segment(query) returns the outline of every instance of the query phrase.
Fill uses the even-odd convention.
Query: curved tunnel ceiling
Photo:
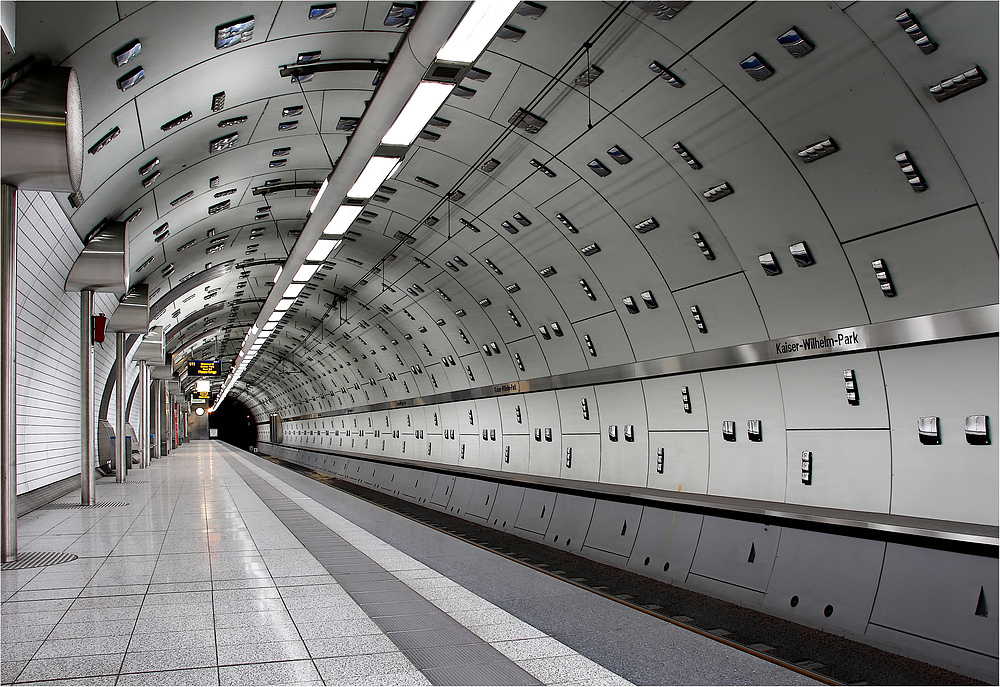
[[[297,415],[535,378],[995,303],[997,276],[997,56],[995,3],[911,4],[924,30],[942,47],[926,55],[895,19],[904,6],[890,3],[750,3],[740,2],[648,3],[523,3],[408,151],[400,171],[369,202],[342,244],[310,281],[233,392],[259,414]],[[81,199],[59,198],[81,238],[106,218],[128,219],[132,281],[149,283],[155,325],[165,326],[169,350],[187,357],[234,359],[303,228],[317,187],[329,175],[376,90],[376,69],[324,72],[301,84],[280,76],[278,67],[320,50],[322,60],[389,62],[409,29],[385,27],[390,2],[340,2],[334,15],[312,22],[308,3],[17,3],[18,60],[30,52],[76,68],[83,92],[87,150],[117,130],[107,145],[86,157]],[[986,82],[939,103],[929,87],[979,66]],[[219,51],[213,43],[215,27],[253,15],[251,40]],[[896,295],[887,299],[871,264],[886,259]],[[119,69],[111,55],[139,39],[142,53]],[[141,63],[145,78],[123,93],[115,83]],[[534,130],[509,123],[520,107],[538,118]],[[213,153],[209,143],[234,134],[234,143]],[[260,195],[269,183],[293,188]]]

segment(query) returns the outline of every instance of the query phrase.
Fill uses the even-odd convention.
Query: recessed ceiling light
[[[161,125],[161,130],[165,132],[170,130],[189,120],[193,117],[193,113],[189,111]]]
[[[215,139],[210,142],[210,153],[220,152],[233,147],[237,143],[239,135],[237,131],[229,135]]]
[[[95,143],[95,144],[88,149],[89,154],[95,155],[105,147],[113,140],[119,136],[121,132],[120,128],[116,126]]]
[[[225,91],[213,94],[212,100],[211,109],[216,112],[220,111],[224,108],[226,95]]]
[[[410,25],[417,13],[417,7],[414,5],[399,3],[393,3],[390,8],[383,22],[383,26],[394,28],[405,28]]]

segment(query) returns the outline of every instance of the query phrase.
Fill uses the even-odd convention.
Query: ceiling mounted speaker
[[[2,95],[2,180],[23,190],[78,192],[82,181],[84,146],[82,104],[79,83],[74,69],[65,67],[38,66],[20,80],[13,83]]]

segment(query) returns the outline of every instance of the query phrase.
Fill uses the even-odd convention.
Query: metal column
[[[116,403],[116,430],[115,453],[116,482],[122,484],[125,480],[127,467],[130,456],[126,455],[125,443],[126,423],[125,413],[126,401],[126,393],[125,389],[126,381],[125,359],[126,355],[126,332],[116,332]]]
[[[140,405],[139,437],[141,450],[140,455],[140,468],[145,468],[149,466],[149,451],[151,442],[149,428],[149,413],[150,409],[149,396],[149,368],[146,361],[142,360],[139,364],[139,390],[141,394]]]
[[[156,435],[156,445],[153,447],[155,451],[154,455],[159,459],[163,444],[163,379],[156,379],[156,391],[153,392],[153,398],[156,399],[156,408],[154,418],[156,425],[155,429]]]
[[[3,562],[11,562],[17,559],[16,450],[15,336],[17,196],[15,187],[3,183],[0,210],[2,225],[0,240],[0,307],[2,311],[2,327],[0,333],[0,386],[2,390],[2,426],[0,430],[0,448],[2,467],[0,478],[2,482],[2,552]]]
[[[95,478],[94,431],[94,419],[93,406],[94,384],[93,348],[92,337],[93,291],[81,289],[80,341],[81,377],[81,505],[96,505]]]

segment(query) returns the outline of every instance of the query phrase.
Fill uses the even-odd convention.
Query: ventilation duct
[[[83,169],[83,115],[79,83],[74,68],[39,66],[22,79],[12,84],[2,97],[1,128],[3,181],[25,190],[78,192],[81,184]]]
[[[106,330],[114,332],[147,334],[149,326],[148,284],[139,284],[120,299],[119,304],[107,323]]]
[[[68,274],[65,286],[66,293],[87,290],[100,292],[126,293],[129,288],[128,259],[128,244],[126,240],[126,224],[118,221],[109,221],[100,227],[84,247]]]

